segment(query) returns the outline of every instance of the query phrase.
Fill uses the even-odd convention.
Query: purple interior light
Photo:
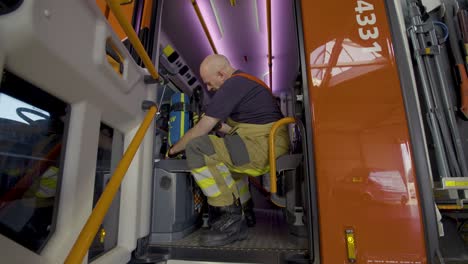
[[[215,1],[216,8],[224,30],[224,36],[221,37],[214,13],[209,1],[199,1],[200,10],[204,18],[219,54],[223,54],[229,58],[234,67],[241,69],[260,78],[268,69],[267,63],[268,61],[267,36],[266,27],[265,0],[256,0],[258,4],[258,9],[260,24],[260,32],[257,31],[256,20],[253,5],[251,1],[246,1],[240,2],[233,8],[228,1]],[[247,62],[243,59],[246,55]]]
[[[228,58],[233,55],[230,53],[232,50],[223,40],[217,25],[215,16],[210,4],[209,0],[203,1],[197,1],[202,15],[212,38],[215,46],[219,54],[222,54],[228,57]],[[220,1],[217,1],[218,5],[219,5]],[[218,8],[219,11],[219,6]]]
[[[266,15],[266,0],[243,1],[238,1],[236,6],[232,7],[229,1],[214,0],[224,31],[224,36],[221,35],[209,0],[199,0],[197,1],[218,52],[227,56],[235,67],[243,70],[262,79],[264,74],[268,72],[268,37]],[[186,0],[172,0],[164,2],[164,9],[162,21],[162,28],[192,70],[199,77],[199,65],[205,57],[213,52],[202,28],[191,2]],[[272,43],[273,67],[272,71],[273,77],[273,88],[276,93],[291,87],[294,83],[298,69],[298,59],[296,30],[294,13],[292,1],[272,0]],[[260,30],[258,32],[254,5],[254,1],[257,3]],[[247,62],[243,59],[247,55]]]
[[[274,56],[272,73],[273,77],[273,92],[278,92],[293,88],[299,69],[298,41],[296,32],[296,24],[293,5],[291,1],[272,1],[272,55]]]
[[[136,13],[135,28],[134,28],[137,35],[139,35],[140,30],[141,26],[142,17],[144,5],[144,1],[139,1],[138,4]]]

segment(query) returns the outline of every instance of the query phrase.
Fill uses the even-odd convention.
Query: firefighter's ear
[[[226,71],[225,69],[222,69],[217,72],[217,73],[220,78],[224,81],[228,79],[230,76]]]

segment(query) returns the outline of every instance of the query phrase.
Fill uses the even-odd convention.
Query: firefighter
[[[283,117],[280,109],[270,89],[261,81],[255,77],[233,68],[227,58],[222,55],[210,55],[203,60],[200,67],[200,74],[209,92],[215,92],[213,97],[206,109],[205,114],[196,125],[185,134],[168,152],[171,156],[185,150],[188,165],[198,185],[206,196],[211,212],[216,212],[216,216],[212,220],[211,228],[201,236],[200,241],[201,246],[220,246],[247,238],[246,218],[250,225],[254,225],[255,221],[250,194],[248,188],[248,176],[259,176],[265,174],[268,170],[268,135],[273,124]],[[288,130],[284,127],[278,130],[276,142],[276,152],[278,156],[285,154],[289,147]],[[218,131],[226,134],[223,138],[215,135],[207,135],[212,131]],[[221,122],[226,119],[226,123]]]

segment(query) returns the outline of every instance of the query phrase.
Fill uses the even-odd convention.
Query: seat
[[[279,127],[296,122],[303,129],[302,123],[294,118],[290,117],[286,117],[276,122],[272,127],[269,137],[269,142],[270,182],[270,200],[276,205],[285,209],[285,215],[289,228],[291,234],[302,237],[307,236],[307,231],[305,227],[303,219],[304,211],[304,203],[305,201],[303,197],[304,187],[304,182],[303,171],[298,169],[303,161],[303,153],[291,154],[286,154],[276,158],[274,145],[276,132]],[[277,186],[278,182],[280,186],[280,192],[277,192]]]
[[[278,206],[283,208],[286,207],[286,196],[288,192],[295,190],[295,184],[296,171],[303,159],[303,154],[287,154],[281,156],[276,159],[276,171],[277,175],[283,175],[283,177],[279,177],[279,181],[289,181],[284,183],[281,185],[287,188],[284,190],[284,196],[277,193],[272,193],[270,198],[273,203]],[[289,185],[287,187],[284,185]]]

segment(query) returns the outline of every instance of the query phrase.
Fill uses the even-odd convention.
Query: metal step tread
[[[257,223],[255,227],[248,229],[248,238],[242,241],[238,241],[228,245],[216,248],[222,249],[243,250],[270,250],[293,251],[303,251],[307,249],[307,240],[303,238],[299,238],[289,234],[288,228],[282,212],[281,210],[268,210],[256,209],[255,212],[257,219]],[[153,247],[172,247],[195,248],[204,248],[199,245],[199,239],[202,233],[205,232],[205,229],[200,229],[180,240],[170,243],[162,243],[150,245]]]
[[[451,259],[446,259],[444,260],[445,264],[466,264],[468,261],[468,260],[464,259],[457,260]]]

